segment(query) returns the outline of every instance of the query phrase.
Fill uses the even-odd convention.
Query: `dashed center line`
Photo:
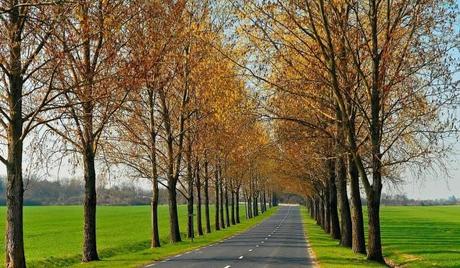
[[[248,248],[248,252],[254,252],[256,248],[264,246],[265,241],[272,237],[277,237],[284,234],[284,228],[290,228],[284,226],[284,222],[288,222],[290,223],[287,219],[290,213],[290,206],[283,218],[276,220],[279,222],[273,224],[273,221],[267,229],[275,228],[271,230],[273,231],[266,230],[266,235],[260,243],[256,244],[254,248]],[[217,246],[221,246],[221,242],[222,243],[227,240],[233,239],[237,236],[234,235],[222,241],[216,242],[212,244],[186,252],[177,255],[173,258],[165,259],[160,262],[175,261],[175,257],[180,257],[193,252],[200,254],[200,253],[204,253],[203,249],[210,247]],[[238,256],[238,260],[244,259],[244,255]],[[155,266],[152,264],[144,267],[149,268]],[[231,268],[231,265],[227,265],[222,268]],[[283,231],[282,232],[281,227],[283,227]],[[220,264],[224,266],[224,263]],[[267,243],[270,245],[272,243]],[[252,256],[251,254],[247,256]],[[252,257],[248,257],[249,259]],[[274,240],[269,240],[272,241]]]

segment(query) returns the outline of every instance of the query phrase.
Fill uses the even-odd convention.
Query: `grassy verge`
[[[186,240],[180,243],[174,244],[166,244],[160,248],[152,249],[149,248],[131,252],[124,254],[117,254],[112,256],[108,256],[97,262],[85,264],[77,264],[71,267],[140,267],[151,262],[161,260],[174,255],[195,249],[214,243],[246,230],[259,223],[273,214],[277,210],[274,208],[256,218],[244,221],[240,224],[215,232],[199,237],[195,238],[194,241]]]
[[[24,229],[26,258],[28,267],[44,267],[48,268],[65,267],[137,267],[142,264],[148,263],[159,259],[221,240],[236,233],[247,229],[271,215],[276,210],[272,210],[254,219],[246,220],[244,215],[245,211],[244,206],[240,206],[240,218],[243,222],[222,231],[214,232],[214,206],[211,207],[210,215],[213,233],[197,238],[192,242],[186,239],[187,209],[184,204],[178,207],[181,234],[184,242],[173,245],[169,244],[169,225],[168,206],[159,206],[159,223],[160,239],[163,247],[156,249],[150,249],[150,237],[151,227],[149,206],[99,206],[97,213],[97,229],[98,249],[101,260],[90,264],[81,264],[83,210],[82,206],[48,206],[24,207]],[[0,218],[5,218],[5,208],[0,206]],[[4,230],[5,221],[0,221],[0,229]],[[4,236],[0,236],[0,243],[4,244]],[[0,246],[0,252],[4,256],[4,248]],[[4,267],[4,262],[0,262],[0,267]]]
[[[447,268],[460,267],[460,206],[435,206],[431,207],[415,206],[387,206],[381,208],[381,230],[384,255],[389,265],[408,268],[439,267]],[[349,249],[340,247],[337,241],[333,240],[307,215],[307,210],[302,208],[305,229],[312,247],[316,254],[321,267],[376,267],[380,265],[366,260],[364,255],[355,254]]]
[[[334,240],[319,227],[314,220],[310,218],[305,207],[302,207],[301,212],[304,226],[304,230],[311,246],[316,256],[316,260],[319,265],[324,268],[326,267],[330,268],[335,267],[339,267],[344,268],[348,267],[352,268],[357,267],[386,267],[380,264],[366,260],[366,256],[361,254],[355,254],[348,248],[342,247],[338,245],[338,241]]]

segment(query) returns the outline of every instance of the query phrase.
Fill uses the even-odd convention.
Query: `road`
[[[221,242],[173,257],[147,266],[145,267],[166,268],[175,268],[179,267],[190,268],[194,267],[199,268],[229,268],[248,267],[252,268],[285,267],[314,267],[307,251],[307,245],[305,241],[300,211],[300,206],[280,206],[277,213],[251,229],[243,233],[234,236]]]

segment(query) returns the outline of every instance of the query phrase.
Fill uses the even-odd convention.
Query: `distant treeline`
[[[398,206],[425,206],[448,205],[454,205],[459,204],[459,200],[455,196],[451,196],[446,199],[440,199],[418,200],[409,198],[404,194],[388,195],[390,194],[382,194],[381,201],[381,205]],[[363,200],[363,204],[366,204],[366,200]]]
[[[296,194],[288,193],[278,193],[277,196],[279,203],[292,204],[305,204],[305,198],[302,196]]]
[[[383,193],[381,197],[381,204],[388,206],[430,206],[449,205],[453,205],[460,204],[460,200],[458,200],[455,196],[451,196],[447,198],[436,199],[418,200],[409,198],[404,194],[387,194]],[[304,204],[305,202],[305,198],[298,195],[286,193],[278,194],[278,199],[280,203],[295,203]],[[362,204],[367,206],[367,200],[362,198]]]
[[[25,185],[24,201],[25,205],[81,205],[83,201],[84,191],[83,182],[76,179],[59,181],[39,180],[28,180]],[[116,186],[108,187],[99,187],[97,192],[98,204],[101,205],[145,205],[150,204],[152,195],[151,191],[146,190],[128,183]],[[5,196],[5,180],[1,177],[0,184],[0,205],[6,205]],[[160,204],[167,203],[167,193],[166,189],[160,189],[159,200]],[[178,200],[181,204],[186,201],[179,195]]]
[[[24,195],[25,201],[25,205],[82,205],[84,190],[82,181],[74,179],[59,181],[39,180],[33,179],[26,182],[26,187]],[[103,205],[146,205],[150,204],[152,195],[151,191],[142,188],[128,183],[109,187],[99,187],[97,192],[98,204]],[[389,206],[424,206],[451,205],[460,204],[459,200],[454,195],[447,198],[436,199],[418,200],[409,198],[404,194],[387,194],[383,193],[381,199],[381,204]],[[278,199],[280,203],[298,203],[305,204],[304,198],[295,194],[284,193],[279,195]],[[5,185],[4,178],[0,176],[0,205],[5,206]],[[159,204],[167,204],[168,193],[166,189],[160,187],[159,192]],[[178,203],[186,203],[186,199],[182,196],[178,194]],[[363,206],[367,204],[367,199],[362,199]]]

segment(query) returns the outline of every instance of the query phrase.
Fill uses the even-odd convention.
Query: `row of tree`
[[[157,206],[160,186],[168,190],[170,241],[181,241],[177,209],[178,194],[187,199],[189,215],[194,215],[195,201],[208,207],[210,192],[214,192],[219,225],[226,223],[240,200],[246,200],[249,216],[258,214],[258,204],[270,199],[274,188],[307,195],[312,213],[327,232],[357,252],[366,252],[370,260],[383,261],[380,233],[380,200],[384,181],[399,182],[398,174],[408,167],[423,169],[441,162],[449,148],[445,138],[456,131],[456,121],[451,108],[458,100],[458,82],[452,76],[460,67],[453,51],[458,50],[458,35],[454,26],[458,13],[454,0],[354,0],[276,1],[121,0],[73,1],[7,0],[0,3],[0,71],[1,77],[0,122],[4,153],[0,158],[7,171],[6,199],[7,207],[6,242],[6,267],[25,267],[22,208],[24,200],[23,162],[32,159],[58,166],[66,159],[84,172],[84,228],[83,261],[97,260],[96,228],[97,182],[103,172],[151,181],[152,192],[152,246],[159,246]],[[365,246],[360,188],[364,190],[367,202],[368,229],[367,250]],[[189,217],[188,236],[193,237],[194,217]],[[197,214],[201,214],[201,205],[197,205]]]
[[[458,8],[454,0],[429,0],[423,1],[401,0],[332,1],[316,0],[312,1],[233,1],[235,12],[239,17],[238,31],[243,47],[248,54],[249,63],[240,64],[260,87],[266,89],[262,94],[265,100],[264,115],[274,120],[273,129],[279,151],[277,158],[279,178],[286,190],[307,196],[311,213],[322,227],[343,245],[361,253],[367,253],[368,259],[384,262],[380,231],[380,201],[384,182],[396,183],[402,180],[399,175],[403,170],[422,171],[441,163],[450,149],[449,136],[456,133],[455,105],[458,101],[459,83],[454,76],[458,69],[459,34],[455,24],[458,20]],[[362,189],[367,202],[368,233],[366,246],[363,224],[364,219],[360,194]]]
[[[168,192],[170,238],[172,242],[181,241],[177,208],[178,194],[188,200],[188,237],[194,237],[194,221],[196,217],[198,234],[202,236],[201,209],[204,203],[206,232],[210,232],[209,203],[213,190],[216,210],[215,225],[217,229],[239,222],[239,200],[247,201],[247,217],[258,216],[260,203],[263,212],[272,196],[269,168],[273,166],[269,157],[270,151],[269,135],[263,123],[257,122],[254,112],[256,104],[235,64],[224,55],[238,56],[238,52],[226,41],[226,7],[217,1],[105,0],[54,1],[8,0],[0,3],[0,71],[1,81],[0,122],[5,154],[0,157],[7,169],[6,192],[7,217],[6,222],[6,267],[26,267],[23,232],[24,174],[23,165],[24,160],[37,159],[42,164],[59,168],[66,158],[76,167],[81,168],[84,182],[84,231],[82,260],[86,262],[98,260],[96,232],[97,188],[98,174],[106,172],[150,180],[152,189],[152,247],[160,246],[158,223],[159,188],[164,187]],[[195,201],[197,212],[193,218]]]

